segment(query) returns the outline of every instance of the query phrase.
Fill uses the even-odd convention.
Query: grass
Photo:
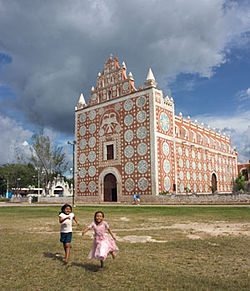
[[[62,265],[63,251],[59,238],[58,207],[37,207],[1,207],[1,234],[0,245],[1,249],[0,280],[1,290],[66,290],[70,288],[74,290],[94,290],[98,289],[115,290],[250,290],[250,237],[246,235],[221,235],[217,236],[201,233],[194,229],[185,230],[176,228],[167,228],[179,224],[222,224],[229,227],[234,224],[242,225],[246,231],[250,231],[250,208],[216,207],[207,208],[161,207],[91,207],[75,207],[74,212],[82,227],[74,227],[72,246],[69,266]],[[90,261],[86,258],[92,245],[92,239],[88,236],[83,238],[79,235],[81,230],[92,221],[95,210],[104,210],[105,218],[114,232],[121,238],[131,235],[136,236],[151,236],[152,239],[166,241],[141,243],[117,242],[120,251],[116,260],[109,258],[105,261],[105,267],[100,270],[98,261]],[[201,239],[194,240],[187,237],[188,233],[201,235]]]

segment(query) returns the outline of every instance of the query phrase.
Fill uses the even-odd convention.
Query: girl
[[[67,264],[69,259],[70,251],[70,245],[72,238],[72,222],[73,218],[77,225],[79,225],[79,223],[76,218],[72,212],[72,208],[71,205],[67,204],[66,204],[62,206],[61,211],[59,214],[59,221],[61,225],[61,231],[60,240],[63,244],[64,249],[65,253],[65,258],[64,263]]]
[[[101,265],[101,269],[104,265],[104,261],[109,253],[112,255],[113,259],[115,259],[116,253],[117,251],[118,253],[118,248],[115,243],[116,239],[107,222],[103,221],[104,217],[104,213],[101,211],[97,211],[94,216],[94,222],[93,222],[81,232],[83,237],[87,231],[91,229],[94,229],[94,237],[93,246],[88,256],[89,260],[90,259],[94,258],[100,260]],[[113,239],[113,241],[105,232],[105,230],[109,230],[108,231]]]

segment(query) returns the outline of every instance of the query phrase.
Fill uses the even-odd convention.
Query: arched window
[[[178,126],[175,126],[175,135],[176,137],[180,137],[180,130]]]
[[[197,142],[196,134],[192,129],[190,132],[190,140],[193,142]]]
[[[108,100],[112,99],[111,98],[111,90],[108,90]]]
[[[204,139],[202,134],[198,132],[197,135],[197,142],[201,144],[203,144],[203,141]]]
[[[204,141],[205,145],[209,145],[210,140],[209,139],[205,134],[204,137]]]
[[[184,127],[182,125],[181,129],[180,136],[182,138],[188,139],[188,130]]]
[[[215,143],[214,139],[210,138],[211,142],[211,146],[214,147],[215,147]]]

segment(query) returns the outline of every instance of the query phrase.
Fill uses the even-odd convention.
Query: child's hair
[[[66,204],[62,206],[61,209],[60,213],[58,214],[65,213],[64,210],[65,212],[65,208],[70,207],[70,208],[72,212],[72,206],[68,204]]]
[[[94,220],[97,225],[96,217],[98,213],[101,213],[104,219],[104,213],[101,211],[96,211],[94,215]]]

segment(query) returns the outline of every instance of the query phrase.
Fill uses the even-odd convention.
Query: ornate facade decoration
[[[144,87],[135,88],[132,72],[127,75],[127,69],[124,61],[120,67],[118,58],[110,57],[104,65],[103,73],[98,73],[96,86],[91,89],[88,105],[85,101],[83,94],[81,94],[75,112],[76,163],[75,168],[76,178],[75,182],[77,199],[91,201],[130,201],[134,192],[139,192],[142,198],[153,201],[156,196],[163,191],[185,194],[190,192],[199,193],[211,193],[211,189],[220,193],[232,191],[232,183],[237,174],[237,154],[231,147],[231,138],[203,125],[199,125],[197,121],[192,122],[190,117],[184,119],[181,113],[176,116],[173,98],[163,97],[162,91],[158,89],[152,70],[149,70]]]

